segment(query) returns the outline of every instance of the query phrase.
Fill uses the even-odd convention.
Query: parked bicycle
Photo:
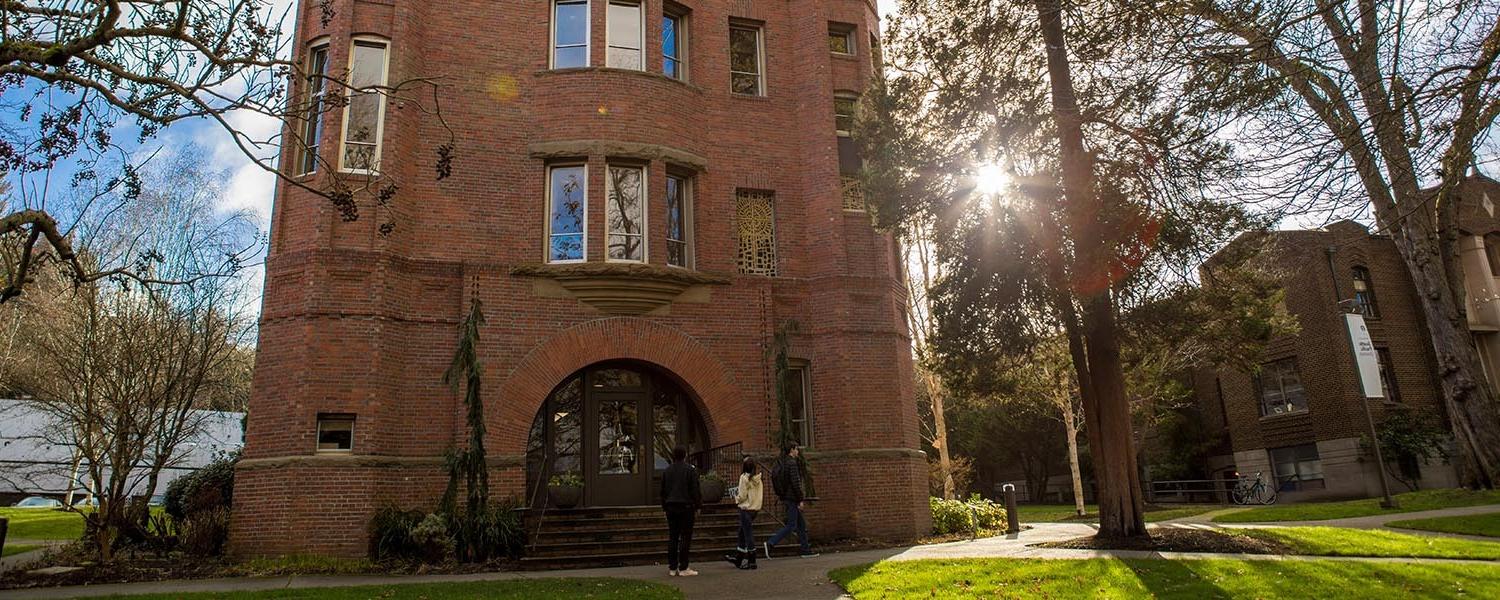
[[[1235,504],[1242,505],[1258,504],[1267,505],[1276,503],[1278,494],[1276,489],[1266,484],[1261,472],[1257,472],[1253,479],[1242,475],[1239,479],[1231,494],[1232,500]]]

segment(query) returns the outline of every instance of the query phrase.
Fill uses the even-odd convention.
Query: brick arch
[[[494,429],[502,453],[524,453],[530,426],[546,398],[566,378],[589,365],[612,360],[633,360],[650,364],[675,380],[695,402],[713,444],[737,441],[750,431],[747,409],[732,375],[710,350],[692,337],[676,329],[644,319],[623,317],[594,320],[578,325],[553,335],[531,350],[505,378],[500,386],[501,399],[493,421],[513,425]]]

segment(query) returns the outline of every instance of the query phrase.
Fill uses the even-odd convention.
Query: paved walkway
[[[46,547],[65,544],[65,541],[55,540],[35,540],[29,539],[7,538],[5,545],[11,547],[24,545],[29,546],[42,546],[30,551],[0,557],[0,573],[3,573],[14,567],[39,558]]]
[[[1034,548],[1033,544],[1071,539],[1093,534],[1095,526],[1079,523],[1040,523],[1018,535],[900,548],[831,553],[815,558],[782,558],[761,561],[757,571],[737,571],[725,562],[693,565],[703,574],[692,578],[670,578],[661,565],[632,567],[536,572],[509,572],[456,575],[408,576],[293,576],[115,584],[80,587],[4,591],[6,600],[20,600],[151,593],[174,594],[374,585],[484,581],[566,577],[611,577],[662,582],[682,589],[687,599],[742,600],[798,599],[835,600],[844,597],[841,589],[826,578],[828,570],[883,560],[986,558],[1066,559],[1107,558],[1139,558],[1178,560],[1207,559],[1356,561],[1360,562],[1435,563],[1472,562],[1493,565],[1494,562],[1399,558],[1395,559],[1151,552],[1147,551],[1107,551]],[[1192,526],[1188,523],[1168,526]]]
[[[1154,525],[1165,528],[1190,528],[1194,529],[1225,528],[1334,527],[1373,530],[1382,530],[1406,534],[1493,542],[1500,541],[1492,537],[1388,527],[1390,522],[1456,516],[1468,516],[1500,512],[1500,505],[1481,505],[1402,513],[1389,513],[1358,517],[1312,521],[1284,521],[1257,523],[1216,523],[1212,521],[1215,516],[1242,509],[1228,509],[1160,522]]]

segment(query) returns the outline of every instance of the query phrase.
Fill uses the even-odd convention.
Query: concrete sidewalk
[[[1500,542],[1497,538],[1490,537],[1389,527],[1390,522],[1442,517],[1467,516],[1495,513],[1500,513],[1500,505],[1482,505],[1400,513],[1392,513],[1337,519],[1310,521],[1288,521],[1237,523],[1216,523],[1212,521],[1213,517],[1238,509],[1216,511],[1157,523],[1153,526],[1164,528],[1187,528],[1194,529],[1227,528],[1335,527],[1355,529],[1380,530],[1406,534],[1433,537],[1442,537],[1475,541]]]
[[[21,600],[152,593],[175,594],[357,586],[553,578],[606,577],[654,581],[679,587],[688,599],[741,600],[799,599],[832,600],[844,597],[843,591],[826,577],[829,570],[883,560],[906,560],[983,558],[1059,559],[1124,558],[1180,560],[1207,559],[1352,561],[1357,562],[1438,563],[1468,562],[1491,565],[1495,562],[1442,560],[1436,559],[1324,557],[1079,550],[1035,548],[1032,544],[1077,538],[1095,533],[1095,526],[1076,523],[1040,523],[1018,535],[909,547],[834,553],[812,558],[782,558],[760,561],[758,571],[738,571],[726,562],[693,565],[702,575],[690,578],[669,578],[663,565],[537,572],[506,572],[460,575],[407,576],[298,576],[134,583],[27,590],[8,590],[0,594],[7,599]]]

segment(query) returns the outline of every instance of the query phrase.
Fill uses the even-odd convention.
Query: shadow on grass
[[[1182,561],[1153,559],[1120,560],[1136,577],[1154,598],[1181,598],[1185,599],[1222,598],[1226,599],[1234,597],[1230,593],[1192,569],[1190,564]]]

